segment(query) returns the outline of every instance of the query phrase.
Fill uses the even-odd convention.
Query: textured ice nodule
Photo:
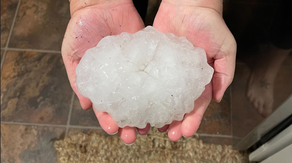
[[[177,37],[172,34],[164,34],[149,26],[142,30],[134,34],[125,33],[115,36],[108,36],[102,39],[96,47],[87,50],[77,67],[76,71],[77,79],[77,86],[80,93],[91,100],[95,109],[109,113],[120,127],[128,126],[142,128],[149,122],[151,126],[160,127],[169,124],[174,120],[182,120],[185,113],[189,113],[194,107],[194,102],[201,94],[205,90],[205,85],[209,83],[213,74],[213,68],[208,65],[204,49],[194,47],[185,37]]]

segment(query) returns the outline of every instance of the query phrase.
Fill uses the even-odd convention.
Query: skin
[[[272,113],[273,109],[274,96],[273,94],[274,86],[274,82],[281,66],[283,62],[292,50],[290,49],[286,50],[278,48],[270,44],[269,44],[267,48],[261,50],[258,61],[253,65],[251,73],[249,79],[247,91],[246,93],[249,100],[253,106],[264,118],[268,116]]]
[[[225,23],[222,17],[222,3],[215,4],[210,1],[206,0],[203,4],[198,1],[191,1],[185,0],[181,1],[175,0],[164,0],[161,4],[155,19],[153,26],[163,33],[169,32],[179,36],[185,36],[194,46],[203,48],[206,51],[208,63],[214,68],[214,74],[211,83],[206,86],[205,90],[199,98],[195,102],[195,107],[193,111],[185,115],[184,119],[181,121],[175,121],[169,125],[168,134],[169,138],[174,141],[179,140],[181,136],[188,137],[193,135],[197,131],[204,113],[212,98],[218,102],[221,100],[225,91],[232,81],[234,75],[236,51],[236,43],[234,38]]]
[[[62,46],[62,55],[63,59],[71,86],[78,97],[82,108],[86,110],[90,109],[92,105],[91,101],[85,97],[84,97],[78,92],[76,84],[76,75],[75,73],[76,67],[87,49],[95,47],[102,38],[109,35],[117,35],[124,32],[134,33],[144,28],[143,22],[136,10],[131,0],[126,0],[92,1],[94,0],[76,1],[72,0],[70,3],[71,19],[68,25],[64,38]],[[119,132],[121,138],[126,144],[130,144],[134,142],[136,138],[136,130],[132,127],[128,127],[121,129],[117,126],[114,120],[106,113],[98,111],[94,109],[97,118],[102,128],[109,134],[114,134]]]
[[[185,36],[195,46],[200,47],[206,50],[208,62],[215,70],[211,84],[207,85],[205,90],[199,98],[195,102],[196,104],[194,110],[190,113],[186,114],[182,121],[175,121],[171,124],[163,127],[158,131],[164,132],[168,131],[169,138],[174,141],[180,140],[181,136],[188,137],[192,135],[197,131],[204,113],[212,98],[219,102],[222,98],[225,91],[232,81],[234,73],[235,63],[236,43],[233,37],[222,18],[222,1],[206,0],[163,0],[156,16],[153,26],[162,32],[170,32],[178,36]],[[77,65],[87,49],[94,47],[104,36],[111,35],[115,35],[124,32],[134,33],[145,27],[131,1],[127,0],[111,0],[107,1],[97,0],[84,0],[86,1],[71,0],[71,13],[72,17],[70,21],[63,41],[62,52],[63,58],[71,85],[78,97],[83,109],[89,109],[92,105],[90,100],[79,94],[76,85],[76,79],[75,70]],[[96,115],[102,128],[109,134],[114,134],[118,132],[121,138],[126,144],[130,144],[134,142],[136,138],[136,128],[129,127],[119,128],[111,117],[107,113],[99,112],[94,109]],[[137,129],[140,134],[147,134],[151,126],[147,125],[145,129]],[[83,5],[81,2],[87,2]]]

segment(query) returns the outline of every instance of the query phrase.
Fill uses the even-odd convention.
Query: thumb
[[[81,107],[85,110],[87,110],[91,108],[92,107],[92,103],[91,103],[90,99],[87,98],[81,95],[78,91],[79,90],[74,89],[76,90],[73,89],[77,96],[79,100]]]
[[[214,100],[218,102],[220,102],[227,88],[231,83],[233,79],[234,76],[235,64],[236,48],[224,57],[219,59],[215,59],[214,64],[214,74],[212,80],[212,85],[213,89],[212,94]]]
[[[65,65],[67,73],[68,78],[71,86],[73,90],[77,96],[79,100],[81,107],[85,110],[86,110],[90,109],[92,105],[91,101],[87,98],[81,95],[78,90],[77,88],[76,81],[76,72],[75,74],[77,64],[78,64],[80,59],[74,60],[73,61],[67,58],[70,58],[65,56],[69,56],[67,55],[63,55],[68,53],[62,53],[63,58],[63,61]]]

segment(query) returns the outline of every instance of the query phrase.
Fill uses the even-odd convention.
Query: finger
[[[149,131],[151,126],[149,125],[151,124],[147,124],[145,128],[142,129],[138,128],[137,127],[137,131],[138,131],[140,135],[146,135]]]
[[[78,60],[74,60],[72,63],[65,55],[61,55],[63,56],[63,60],[66,68],[68,78],[71,86],[73,90],[77,96],[79,100],[81,107],[85,110],[91,109],[92,105],[91,101],[87,98],[81,95],[78,90],[77,88],[76,81],[76,72],[75,74],[76,67],[79,62]]]
[[[88,110],[92,107],[91,99],[90,101],[88,98],[87,98],[81,95],[78,91],[74,91],[78,98],[81,106],[83,108],[81,109]]]
[[[135,128],[126,126],[127,127],[121,128],[119,130],[119,134],[121,139],[127,144],[131,144],[135,142],[136,138],[136,132]]]
[[[158,128],[158,131],[162,133],[167,131],[169,127],[169,125],[166,125],[161,128]]]
[[[85,110],[91,109],[92,105],[91,101],[87,98],[81,95],[78,90],[77,88],[76,81],[76,76],[75,72],[77,64],[78,63],[73,63],[72,66],[67,66],[71,64],[66,63],[69,62],[63,59],[64,61],[64,65],[65,63],[67,73],[71,86],[73,90],[77,96],[79,100],[81,107]]]
[[[214,64],[214,72],[212,80],[212,84],[213,90],[212,95],[213,93],[213,99],[218,102],[220,102],[227,88],[231,83],[233,79],[234,75],[235,68],[236,48],[236,42],[232,39],[228,41],[226,41],[227,47],[231,47],[231,49],[224,49],[224,45],[222,48],[222,54],[218,54],[214,59],[215,59]],[[230,36],[231,39],[234,36]],[[232,35],[231,32],[230,35]]]
[[[115,121],[112,118],[108,113],[104,112],[98,111],[95,109],[93,109],[98,120],[100,125],[103,129],[106,132],[111,135],[115,134],[117,133],[119,128]]]
[[[231,83],[233,79],[234,70],[234,67],[232,63],[229,63],[232,65],[226,66],[221,64],[226,64],[228,63],[224,63],[226,59],[224,58],[221,60],[216,60],[214,65],[214,69],[215,71],[213,75],[212,81],[213,87],[213,99],[218,102],[220,102],[222,99],[225,92],[227,88]],[[229,70],[227,72],[223,72],[226,70],[220,71],[218,71],[218,67],[220,67],[222,66],[221,70],[222,69],[227,69],[227,67],[228,67]]]
[[[76,67],[78,64],[81,58],[84,54],[87,49],[92,47],[94,46],[93,42],[90,46],[90,44],[86,44],[86,46],[89,46],[81,49],[83,50],[79,50],[76,48],[72,48],[72,44],[73,46],[74,44],[75,39],[69,39],[72,37],[71,35],[73,27],[69,28],[70,24],[72,24],[71,20],[66,31],[64,38],[62,46],[62,56],[64,64],[66,68],[67,75],[71,86],[73,90],[77,96],[79,100],[81,107],[85,110],[86,110],[90,109],[92,105],[90,100],[80,94],[77,88],[76,81]]]
[[[170,140],[175,141],[179,140],[180,139],[182,135],[181,130],[181,121],[173,121],[169,126],[168,136]]]
[[[201,122],[203,115],[211,100],[212,96],[212,85],[209,83],[205,88],[205,90],[199,98],[195,101],[195,105],[194,110],[193,109],[190,113],[186,114],[182,122],[181,129],[182,135],[185,137],[189,137],[193,135],[197,130]]]

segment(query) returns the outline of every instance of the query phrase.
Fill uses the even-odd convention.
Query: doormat
[[[139,135],[138,134],[135,143],[131,145],[127,145],[120,139],[118,135],[110,136],[104,134],[94,133],[85,134],[81,133],[66,137],[65,139],[56,141],[54,145],[58,153],[58,158],[57,163],[248,163],[248,156],[247,152],[241,152],[232,149],[232,146],[210,144],[204,143],[197,135],[187,138],[182,138],[176,142],[169,140],[166,133],[161,133],[156,130],[158,129],[151,129],[149,133],[143,136]]]

